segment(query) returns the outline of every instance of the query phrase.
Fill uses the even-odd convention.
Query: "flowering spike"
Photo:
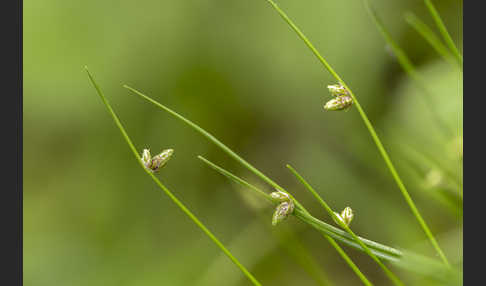
[[[288,201],[290,200],[289,195],[281,191],[275,191],[277,192],[272,192],[270,195],[272,198],[281,202]]]
[[[346,207],[341,213],[341,217],[344,223],[345,223],[348,227],[351,222],[354,216],[352,209],[350,207]]]
[[[350,224],[354,216],[352,209],[350,207],[346,207],[340,214],[336,212],[334,212],[335,215],[339,221],[335,220],[337,219],[333,217],[333,219],[340,227],[342,222],[343,223],[347,226]]]
[[[324,109],[332,111],[348,110],[346,109],[350,108],[353,103],[353,98],[352,100],[351,96],[345,95],[340,95],[342,96],[337,96],[337,97],[330,100],[324,105]]]
[[[174,151],[173,149],[167,149],[152,158],[152,168],[151,168],[154,172],[159,170],[168,162],[172,155]]]
[[[276,225],[283,220],[294,211],[294,205],[291,199],[288,201],[282,202],[282,203],[278,205],[273,215],[272,220],[272,225],[274,226]]]
[[[332,85],[328,85],[327,87],[333,96],[348,95],[349,93],[345,87],[340,84],[336,84]]]
[[[148,149],[144,149],[141,160],[146,168],[153,172],[156,172],[162,168],[168,161],[171,157],[174,151],[173,149],[167,149],[152,158],[150,158],[150,153]]]
[[[149,149],[144,149],[142,154],[142,158],[141,159],[145,167],[149,167],[151,162],[151,155]]]

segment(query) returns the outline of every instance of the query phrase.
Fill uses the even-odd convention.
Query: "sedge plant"
[[[409,270],[419,272],[424,270],[423,266],[434,270],[428,273],[442,276],[451,274],[457,276],[456,271],[452,269],[448,260],[416,206],[384,147],[373,126],[356,96],[337,73],[321,55],[310,41],[279,6],[272,0],[266,0],[314,54],[320,62],[336,80],[338,85],[330,86],[335,89],[333,94],[335,98],[324,107],[328,110],[349,110],[351,105],[355,105],[377,148],[406,202],[437,253],[444,264],[439,266],[435,260],[407,251],[398,249],[358,236],[350,229],[349,224],[352,214],[349,208],[347,221],[344,211],[341,216],[335,213],[314,189],[290,165],[286,165],[298,179],[314,196],[334,220],[342,228],[337,228],[315,217],[287,190],[278,184],[232,150],[211,134],[193,122],[171,109],[130,86],[124,85],[129,91],[171,115],[196,131],[273,188],[273,192],[269,193],[254,186],[201,156],[198,158],[210,167],[235,182],[247,188],[271,203],[276,209],[272,222],[273,226],[281,223],[289,216],[293,216],[316,230],[323,235],[365,285],[373,285],[341,247],[338,242],[362,251],[367,254],[376,262],[395,285],[405,285],[382,261],[386,261]],[[230,259],[247,277],[255,285],[262,285],[202,223],[195,215],[166,188],[147,166],[158,168],[158,164],[145,164],[141,161],[137,151],[118,118],[88,70],[89,78],[133,153],[143,168],[155,182],[171,199]],[[413,66],[406,56],[393,41],[368,5],[372,15],[379,28],[398,56],[400,62],[406,71],[420,82],[422,81],[415,71]],[[462,57],[457,57],[456,52],[451,44],[446,40],[450,52],[435,38],[429,35],[430,43],[446,58],[451,59],[451,53],[462,62]],[[409,16],[409,22],[427,38],[428,32],[417,19]],[[433,7],[430,1],[425,1],[431,12]],[[434,17],[439,26],[440,17]],[[447,35],[441,30],[442,36]]]
[[[364,110],[361,106],[357,98],[352,91],[324,58],[320,54],[311,42],[278,5],[272,0],[266,0],[278,13],[285,21],[296,33],[304,42],[328,71],[347,91],[349,95],[353,100],[354,104],[367,128],[387,166],[392,176],[413,214],[422,228],[445,265],[450,266],[449,262],[430,229],[423,218],[415,204],[392,162],[389,156],[375,130]]]

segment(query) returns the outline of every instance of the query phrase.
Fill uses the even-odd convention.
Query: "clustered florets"
[[[344,223],[347,227],[350,224],[354,216],[354,214],[351,208],[350,207],[346,207],[341,213],[341,214],[334,212],[334,213],[339,221],[339,222],[334,219],[337,224],[340,225],[340,223],[341,222]]]
[[[330,100],[324,105],[324,109],[332,111],[348,110],[351,106],[353,104],[353,100],[349,93],[349,92],[345,87],[340,84],[336,84],[334,85],[329,85],[327,86],[331,94],[334,98]]]
[[[167,149],[163,151],[159,154],[153,157],[152,158],[149,149],[144,149],[143,151],[141,160],[145,167],[146,168],[152,172],[156,172],[162,168],[168,161],[171,157],[174,151],[173,149]]]
[[[272,198],[280,202],[280,203],[276,208],[272,218],[272,225],[276,225],[283,220],[294,211],[294,204],[292,199],[290,198],[288,194],[281,191],[276,191],[278,192],[272,192],[270,195]]]

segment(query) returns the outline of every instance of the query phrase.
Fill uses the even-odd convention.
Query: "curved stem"
[[[95,81],[86,66],[85,68],[91,82],[96,90],[120,131],[139,164],[145,171],[174,203],[197,225],[231,260],[248,278],[254,285],[261,286],[261,284],[231,253],[209,230],[196,216],[163,185],[157,177],[144,166],[135,147],[121,123],[111,106],[103,94],[100,88]]]
[[[122,86],[136,94],[142,98],[155,105],[186,124],[205,137],[221,149],[231,157],[238,162],[276,189],[286,193],[294,200],[297,207],[307,213],[307,211],[291,194],[282,187],[261,172],[249,163],[238,155],[228,147],[211,134],[196,124],[181,115],[149,97],[133,88],[129,87],[128,85]]]
[[[417,17],[414,13],[408,12],[404,16],[407,23],[421,35],[436,51],[439,54],[447,61],[456,67],[458,64],[460,69],[462,69],[462,65],[460,63],[457,63],[454,57],[449,50],[426,24]]]
[[[436,278],[453,276],[457,276],[457,272],[453,269],[444,266],[442,262],[408,251],[402,251],[358,236],[359,239],[378,257],[386,260],[402,268],[421,274],[426,274]],[[307,224],[319,231],[324,237],[337,240],[360,251],[364,251],[361,245],[359,245],[351,235],[343,230],[330,225],[299,209],[295,209],[292,215]],[[198,158],[215,170],[241,186],[245,187],[268,200],[275,205],[279,203],[265,192],[253,185],[220,167],[199,155]],[[352,261],[342,250],[336,249],[347,262]],[[349,266],[360,276],[359,271],[354,264]],[[364,284],[370,283],[362,280]]]
[[[350,246],[362,251],[363,249],[349,234],[342,230],[326,223],[299,209],[294,209],[293,215],[321,232],[334,238]],[[198,158],[215,170],[230,179],[262,196],[275,205],[280,202],[263,191],[251,184],[213,163],[201,156],[198,156]],[[402,257],[402,252],[396,249],[361,237],[358,238],[377,255],[388,260],[397,260]]]
[[[433,4],[430,0],[424,0],[425,4],[427,7],[439,30],[446,43],[458,62],[458,64],[462,67],[463,63],[463,59],[460,53],[451,37],[446,28],[438,12]]]
[[[327,230],[323,231],[322,228],[316,227],[321,233],[331,244],[350,267],[356,274],[364,284],[368,286],[373,285],[365,276],[354,263],[351,259],[344,251],[335,241],[331,236],[333,236],[338,239],[345,243],[349,244],[350,246],[355,247],[356,243],[350,242],[348,238],[340,236]],[[233,181],[253,191],[257,194],[263,197],[276,205],[280,202],[269,195],[255,186],[247,182],[213,163],[201,156],[198,156],[198,158],[215,170],[228,178]],[[318,221],[323,224],[333,228],[333,227],[312,217],[310,214],[306,213],[299,209],[296,209],[292,214],[296,217],[300,219],[304,222],[314,227],[314,222],[309,221],[312,219]],[[388,257],[387,254],[383,254],[385,258]],[[378,242],[374,244],[379,245]]]
[[[392,50],[399,64],[403,69],[417,85],[424,94],[425,96],[419,97],[424,100],[424,102],[429,110],[431,115],[437,126],[443,134],[445,140],[449,137],[454,136],[454,132],[441,117],[437,109],[437,105],[433,99],[433,95],[429,88],[428,88],[426,80],[417,72],[416,68],[410,59],[404,51],[395,41],[373,8],[369,5],[368,1],[364,0],[369,14],[386,42]]]
[[[329,72],[340,83],[348,90],[351,97],[352,97],[358,111],[386,164],[406,201],[420,225],[445,264],[450,267],[449,263],[443,252],[434,237],[432,233],[419,212],[398,174],[380,140],[367,116],[358,101],[355,95],[339,76],[319,53],[317,50],[307,38],[300,30],[278,6],[271,0],[266,0],[280,15],[289,25],[305,43],[314,54]]]

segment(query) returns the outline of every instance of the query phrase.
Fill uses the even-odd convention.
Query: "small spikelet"
[[[144,149],[142,155],[142,159],[141,157],[142,162],[146,168],[150,168],[149,167],[151,163],[151,155],[149,149]]]
[[[154,172],[159,170],[168,162],[172,155],[174,151],[173,149],[167,149],[152,158],[152,168],[151,168]]]
[[[152,158],[150,158],[150,153],[148,149],[144,149],[141,160],[146,168],[150,171],[155,172],[159,171],[162,167],[164,167],[171,157],[174,151],[173,149],[167,149]]]
[[[338,111],[345,110],[349,108],[350,108],[353,103],[353,100],[351,96],[345,95],[341,95],[343,96],[337,96],[337,97],[330,100],[324,105],[324,109],[332,111]]]
[[[354,214],[351,208],[350,207],[346,207],[341,213],[341,217],[344,223],[345,223],[348,227],[351,222],[354,216]]]
[[[292,201],[291,200],[289,201],[285,201],[278,205],[273,215],[272,220],[272,225],[274,226],[285,219],[286,217],[292,213],[294,209],[294,205]]]
[[[290,200],[289,195],[281,191],[275,191],[277,192],[272,192],[270,195],[272,198],[281,202],[287,201]]]
[[[336,212],[334,212],[335,215],[339,221],[335,220],[337,219],[333,217],[333,219],[340,227],[342,222],[343,223],[347,226],[350,224],[354,216],[354,214],[351,208],[350,207],[346,207],[340,214]]]
[[[332,85],[328,85],[327,87],[333,96],[348,95],[349,93],[345,87],[340,84],[336,84]]]

